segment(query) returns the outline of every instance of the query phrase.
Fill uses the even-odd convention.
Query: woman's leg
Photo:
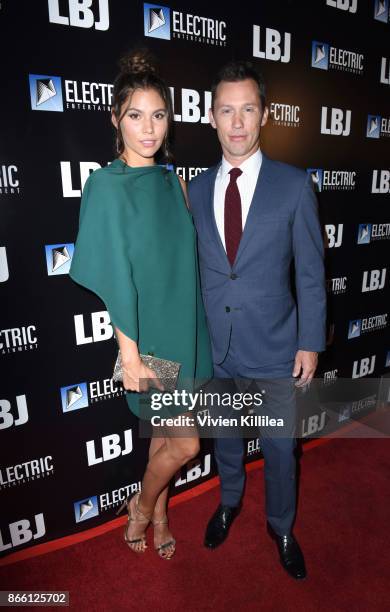
[[[151,520],[161,493],[162,497],[157,506],[157,513],[166,512],[167,488],[171,479],[179,468],[199,453],[199,439],[196,427],[165,427],[156,434],[165,438],[157,437],[152,438],[149,454],[149,460],[142,483],[141,493],[138,499],[138,510]],[[129,525],[128,538],[133,539],[141,535],[145,529],[145,524],[134,522]],[[135,513],[135,497],[130,502],[130,512]],[[154,520],[158,519],[154,516]]]

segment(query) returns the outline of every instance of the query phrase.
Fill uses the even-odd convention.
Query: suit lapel
[[[272,184],[273,180],[272,163],[262,152],[262,163],[255,189],[244,228],[234,265],[236,266],[243,252],[253,237],[256,231],[256,223],[254,222],[260,211],[262,202],[269,200],[272,196]]]
[[[217,174],[221,164],[218,164],[213,171],[209,174],[208,200],[206,210],[207,224],[210,229],[211,237],[215,243],[218,251],[220,255],[223,259],[225,264],[230,268],[230,264],[226,254],[226,252],[219,233],[215,218],[214,209],[214,198],[215,182]]]

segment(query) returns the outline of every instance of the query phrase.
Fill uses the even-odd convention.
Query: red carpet
[[[228,541],[219,549],[210,552],[202,547],[203,532],[208,519],[218,502],[218,488],[172,508],[170,512],[171,522],[178,544],[178,549],[174,559],[168,562],[159,559],[150,545],[144,556],[138,557],[128,549],[122,539],[122,527],[90,540],[41,556],[0,568],[1,589],[38,590],[69,590],[72,610],[142,610],[198,612],[204,610],[227,611],[347,611],[378,611],[388,609],[390,597],[390,527],[389,523],[390,463],[390,439],[335,439],[304,454],[301,460],[299,511],[295,531],[305,553],[309,575],[307,581],[296,583],[280,567],[274,544],[265,533],[263,506],[263,471],[258,469],[249,473],[243,510],[233,526]]]

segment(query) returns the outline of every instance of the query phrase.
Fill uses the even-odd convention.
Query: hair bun
[[[119,62],[121,72],[125,74],[140,74],[151,73],[156,74],[157,70],[155,62],[153,57],[149,51],[144,49],[136,50],[122,57]]]

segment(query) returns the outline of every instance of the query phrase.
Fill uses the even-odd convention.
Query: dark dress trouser
[[[296,512],[296,462],[294,451],[296,445],[295,432],[296,410],[295,388],[292,376],[293,362],[283,365],[278,371],[274,369],[271,377],[264,376],[264,371],[244,367],[237,362],[234,346],[234,338],[232,334],[228,354],[221,364],[214,366],[214,378],[219,379],[241,379],[237,382],[229,381],[230,388],[235,385],[235,392],[241,392],[243,384],[252,390],[256,388],[264,392],[262,406],[256,409],[256,414],[284,419],[284,427],[259,427],[260,444],[264,457],[266,516],[269,523],[277,534],[282,535],[290,533]],[[223,437],[222,431],[215,438],[215,455],[221,483],[221,504],[233,507],[238,506],[242,496],[245,482],[244,455],[244,442],[241,434],[233,437]],[[237,416],[236,411],[230,410],[231,416]]]

